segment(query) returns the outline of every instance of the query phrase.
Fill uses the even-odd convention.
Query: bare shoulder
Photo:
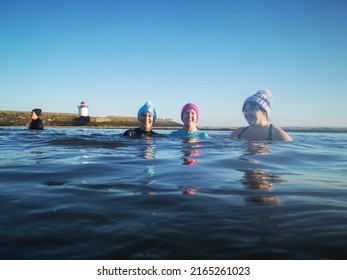
[[[245,127],[241,127],[236,129],[228,136],[229,139],[233,139],[238,137],[242,130],[246,128]]]
[[[292,137],[286,132],[281,128],[279,126],[273,125],[272,124],[273,128],[273,140],[276,141],[292,141]]]

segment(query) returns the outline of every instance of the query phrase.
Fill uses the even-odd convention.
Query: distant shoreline
[[[41,117],[44,127],[72,127],[115,128],[125,128],[138,127],[138,121],[137,117],[114,116],[98,117],[91,116],[85,117],[81,117],[76,113],[44,112]],[[30,111],[10,111],[0,110],[0,126],[28,126],[31,121],[30,115]],[[159,119],[155,123],[154,127],[169,128],[174,128],[181,127],[180,123],[175,122],[171,119]]]
[[[115,116],[97,117],[92,116],[88,117],[90,122],[84,123],[78,115],[77,113],[44,112],[42,118],[45,127],[79,127],[102,128],[108,128],[125,129],[138,127],[138,121],[136,117]],[[27,127],[31,121],[30,116],[30,111],[20,111],[0,110],[0,126],[18,126]],[[347,133],[347,127],[299,127],[284,127],[282,128],[288,132],[306,132],[329,133]],[[156,129],[178,129],[182,127],[182,124],[175,122],[171,119],[158,119],[153,127]],[[235,126],[228,127],[224,126],[217,127],[199,126],[199,129],[204,130],[234,131],[237,127]]]

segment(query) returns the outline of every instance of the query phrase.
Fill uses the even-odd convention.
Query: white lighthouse
[[[83,100],[80,105],[78,107],[78,113],[80,117],[88,117],[89,115],[88,111],[88,107]]]

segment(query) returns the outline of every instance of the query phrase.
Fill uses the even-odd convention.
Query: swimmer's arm
[[[227,137],[230,139],[238,139],[238,136],[242,128],[239,128],[235,130]]]
[[[293,141],[292,137],[286,132],[281,128],[277,126],[272,126],[274,127],[273,136],[273,141]]]

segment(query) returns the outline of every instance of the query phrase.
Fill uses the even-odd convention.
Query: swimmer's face
[[[184,112],[183,116],[183,120],[184,124],[194,123],[194,125],[197,121],[197,115],[194,109],[188,109]]]
[[[38,118],[37,114],[33,111],[31,113],[31,119],[34,120],[38,119]]]
[[[248,103],[244,106],[243,111],[245,118],[249,124],[258,124],[262,122],[267,119],[267,116],[265,112],[264,112],[254,104],[250,103]]]
[[[148,112],[145,112],[140,115],[139,123],[140,121],[140,128],[145,131],[151,131],[153,125],[154,119],[152,114]]]

